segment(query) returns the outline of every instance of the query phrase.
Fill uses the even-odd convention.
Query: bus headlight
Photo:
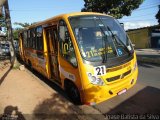
[[[91,83],[95,85],[102,85],[100,86],[105,85],[104,81],[100,78],[95,76],[91,76],[93,75],[90,73],[88,73],[88,78]]]
[[[137,62],[136,61],[133,67],[133,72],[136,70],[137,66]]]

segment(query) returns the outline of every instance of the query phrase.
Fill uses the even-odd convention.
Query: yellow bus
[[[135,84],[137,79],[138,72],[136,56],[135,52],[129,39],[126,33],[117,20],[110,16],[104,14],[89,12],[81,12],[77,13],[73,13],[60,15],[41,22],[37,23],[26,28],[19,33],[20,56],[24,62],[37,71],[42,74],[50,80],[56,83],[65,90],[73,102],[77,104],[82,103],[80,104],[94,105],[113,97],[117,95],[120,95],[125,92]]]

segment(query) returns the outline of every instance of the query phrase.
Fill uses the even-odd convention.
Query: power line
[[[147,14],[143,15],[131,16],[124,16],[129,18],[124,18],[127,19],[133,19],[139,17],[144,17],[153,15],[156,16],[152,13],[149,14],[145,15]]]
[[[140,8],[144,8],[150,6],[148,7],[155,5],[159,5],[160,3],[158,2],[152,4],[148,4],[144,6],[140,6]]]
[[[125,22],[129,22],[142,21],[152,21],[156,19],[148,19],[142,20],[138,19],[140,20],[136,19],[138,20],[120,20],[118,21]]]
[[[55,7],[51,8],[44,8],[40,7],[42,8],[28,9],[20,9],[19,10],[17,9],[18,10],[14,9],[9,10],[12,12],[13,11],[21,11],[19,12],[28,11],[41,11],[48,10],[59,9],[63,9],[64,7],[58,7],[60,8]],[[148,7],[144,6],[145,7],[139,7],[141,8],[134,10],[137,11],[147,9],[155,7],[157,7],[159,3],[154,4],[156,3],[148,5],[146,6]],[[67,7],[64,8],[71,8],[69,6]]]
[[[158,7],[158,5],[156,5],[152,6],[143,8],[137,9],[133,12],[135,12],[148,9],[156,7]]]
[[[62,10],[67,8],[68,9],[72,8],[73,10],[74,6],[73,7],[67,6],[63,7],[65,6],[53,7],[55,6],[49,8],[45,7],[40,7],[28,9],[10,9],[10,11],[15,11],[13,12],[17,11],[15,12],[19,11],[17,12],[21,11],[19,12],[28,11],[39,11],[52,10]]]
[[[43,12],[41,11],[46,12],[48,10],[53,11],[54,9],[37,9],[23,10],[12,10],[14,9],[10,10],[10,12],[38,12],[40,11]],[[69,8],[66,9],[72,10],[76,10],[77,12],[77,9],[69,7]],[[65,10],[65,8],[63,9],[55,9],[57,10]],[[80,11],[80,10],[79,9],[79,11]]]

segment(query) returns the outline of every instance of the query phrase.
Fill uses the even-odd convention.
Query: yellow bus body
[[[99,77],[104,81],[105,85],[99,86],[101,85],[93,85],[89,80],[87,74],[89,72],[94,75],[94,67],[91,65],[84,63],[76,41],[76,39],[73,32],[70,24],[68,18],[72,16],[89,15],[98,15],[105,16],[107,15],[96,13],[90,13],[92,12],[87,13],[79,12],[81,13],[62,14],[64,15],[57,16],[52,18],[28,27],[23,31],[20,32],[19,41],[20,55],[23,61],[39,72],[52,81],[53,81],[59,84],[59,86],[65,89],[65,81],[71,81],[77,88],[79,92],[82,104],[86,104],[93,105],[99,103],[115,96],[124,92],[130,88],[136,83],[138,74],[138,70],[136,56],[135,51],[133,54],[133,58],[130,60],[120,65],[109,68],[106,68],[106,74]],[[52,26],[57,26],[57,30],[58,28],[59,20],[64,20],[66,23],[73,45],[77,61],[77,67],[76,67],[72,65],[65,59],[63,57],[60,53],[60,49],[59,45],[60,43],[58,42],[58,51],[57,55],[58,67],[57,69],[59,73],[59,80],[55,80],[54,78],[51,78],[51,67],[52,69],[51,63],[49,59],[49,53],[48,46],[52,44],[48,43],[47,42],[46,33],[47,29],[51,27]],[[24,31],[34,28],[38,27],[36,26],[42,26],[43,32],[42,30],[43,38],[43,47],[44,47],[43,51],[39,51],[31,48],[28,48],[24,47],[23,42],[23,37],[21,37]],[[43,59],[37,57],[38,53],[43,55]],[[107,79],[117,79],[114,81],[108,83]]]

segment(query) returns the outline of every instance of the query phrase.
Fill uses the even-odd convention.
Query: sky
[[[9,5],[11,17],[12,24],[15,29],[16,26],[12,23],[17,22],[26,23],[24,22],[31,23],[41,21],[60,14],[74,12],[80,12],[84,5],[84,0],[7,0],[9,1]],[[140,6],[140,7],[132,12],[131,16],[127,17],[126,16],[121,19],[119,19],[119,21],[124,23],[125,29],[131,29],[143,27],[150,26],[158,24],[157,19],[156,21],[155,16],[158,11],[158,5],[160,5],[160,0],[144,0],[144,1]]]

